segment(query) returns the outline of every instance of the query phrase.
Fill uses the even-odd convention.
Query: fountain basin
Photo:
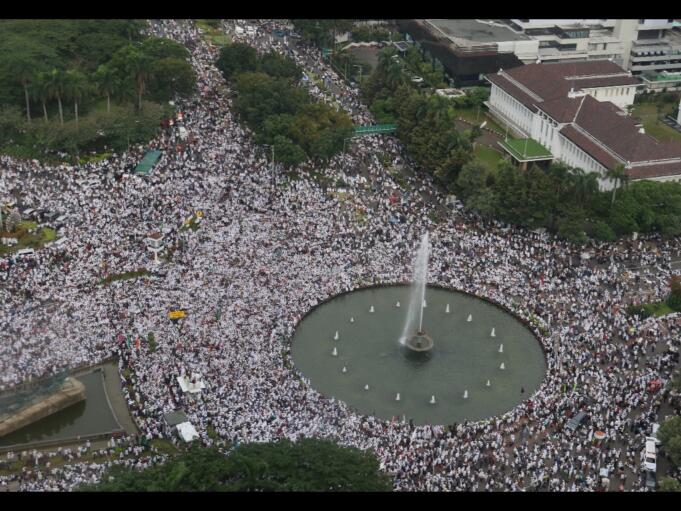
[[[503,414],[518,405],[540,386],[547,369],[541,345],[532,332],[517,318],[496,305],[465,293],[434,286],[426,288],[428,307],[424,309],[423,326],[429,341],[421,337],[421,348],[430,347],[424,351],[412,350],[400,341],[404,326],[405,308],[395,308],[395,303],[409,301],[410,286],[399,284],[364,288],[332,297],[311,310],[297,325],[291,348],[292,357],[298,371],[310,381],[309,386],[326,396],[339,399],[361,414],[377,416],[388,421],[395,417],[413,419],[415,424],[450,424],[467,420],[480,420]],[[335,358],[329,355],[333,345],[328,341],[348,320],[348,316],[356,319],[351,335],[344,336],[343,347]],[[492,326],[504,344],[503,356],[498,353],[499,343],[489,342]],[[431,395],[436,395],[437,407],[429,404]],[[448,302],[452,314],[443,314]],[[472,314],[476,321],[466,322],[468,314]],[[501,361],[505,361],[505,370],[499,370]],[[348,373],[341,373],[343,365],[348,367]],[[494,380],[494,385],[486,386],[487,380]],[[372,303],[375,307],[374,313],[368,312]],[[461,399],[466,389],[469,399]],[[419,339],[412,335],[412,346]],[[371,392],[363,390],[368,383]]]

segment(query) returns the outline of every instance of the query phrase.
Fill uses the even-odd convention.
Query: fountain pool
[[[390,420],[394,417],[413,421],[417,424],[450,424],[467,420],[478,420],[502,414],[529,398],[541,384],[546,370],[546,362],[539,342],[528,328],[513,315],[490,303],[464,293],[431,286],[425,289],[426,308],[422,308],[424,328],[435,343],[426,356],[413,357],[400,340],[404,332],[405,310],[394,305],[398,302],[409,303],[410,285],[391,285],[366,288],[333,297],[308,313],[298,325],[293,339],[292,354],[296,367],[310,382],[310,386],[329,398],[340,399],[360,413]],[[339,331],[342,346],[333,357],[335,330]],[[494,327],[496,336],[492,338],[489,333]],[[466,321],[470,314],[476,321]],[[506,370],[498,370],[503,362]],[[503,353],[498,351],[503,342]],[[445,312],[450,303],[450,313]]]

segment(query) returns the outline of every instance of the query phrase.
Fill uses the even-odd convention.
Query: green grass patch
[[[454,109],[456,115],[473,124],[481,125],[483,122],[487,122],[486,127],[497,131],[503,133],[505,132],[505,128],[498,124],[496,120],[489,116],[486,110],[482,106],[478,111],[477,107],[458,107]]]
[[[632,110],[632,116],[640,119],[647,134],[660,141],[681,141],[681,134],[663,123],[660,119],[673,112],[677,103],[639,103],[634,106]],[[658,104],[660,108],[658,111]]]
[[[173,455],[179,453],[179,449],[172,444],[169,440],[161,439],[154,439],[150,441],[150,446],[155,447],[160,453],[165,454]]]
[[[204,31],[203,36],[208,42],[217,46],[224,46],[231,43],[231,37],[221,31],[221,21],[218,19],[200,19],[195,21],[196,25]]]
[[[676,312],[675,310],[668,306],[665,301],[661,301],[639,305],[630,305],[627,309],[628,315],[637,315],[644,319],[652,316],[657,317],[661,317]]]
[[[489,169],[493,171],[497,170],[500,162],[503,161],[503,154],[500,152],[488,146],[481,145],[477,145],[474,151],[475,156],[478,160],[481,163]]]
[[[47,227],[43,228],[38,231],[30,233],[27,231],[37,229],[37,222],[25,221],[19,223],[17,231],[11,234],[3,237],[17,237],[18,241],[16,245],[12,246],[0,245],[0,254],[7,254],[16,252],[22,249],[29,248],[36,250],[42,248],[45,244],[55,240],[57,236],[56,230]]]
[[[501,146],[508,150],[513,156],[519,160],[527,160],[545,158],[549,158],[552,156],[549,150],[533,139],[515,139],[509,138],[508,140],[500,142]]]
[[[100,284],[105,285],[112,283],[110,282],[136,279],[137,278],[149,276],[150,272],[143,268],[136,271],[128,272],[117,274],[110,275],[100,281]]]

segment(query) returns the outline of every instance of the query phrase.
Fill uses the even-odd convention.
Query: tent
[[[135,169],[135,173],[139,175],[148,176],[150,172],[153,167],[157,162],[161,156],[163,152],[156,150],[147,152],[142,160]]]
[[[197,431],[194,427],[190,422],[183,422],[176,426],[178,433],[182,439],[186,442],[190,442],[194,440],[199,438],[199,435]]]

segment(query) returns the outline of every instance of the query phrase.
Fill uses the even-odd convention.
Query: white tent
[[[182,377],[182,376],[177,377],[177,380],[183,392],[192,394],[199,393],[205,388],[205,383],[200,380],[200,376],[197,374],[193,374],[193,378],[196,383],[192,383],[191,379],[187,376]]]
[[[190,442],[194,440],[199,438],[199,435],[197,431],[194,427],[190,422],[183,422],[176,426],[178,433],[182,439],[186,442]]]

